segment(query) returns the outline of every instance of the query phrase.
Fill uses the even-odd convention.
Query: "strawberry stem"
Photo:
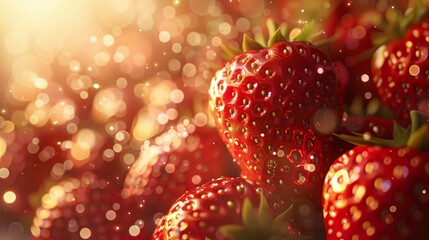
[[[277,29],[273,34],[268,41],[268,46],[270,47],[274,45],[274,44],[279,42],[284,41],[286,40],[284,36],[282,35],[281,30],[282,29],[278,28]]]
[[[245,52],[252,50],[260,50],[266,47],[270,47],[279,42],[286,41],[289,39],[289,41],[303,41],[312,42],[316,37],[320,36],[323,32],[321,31],[315,32],[315,23],[316,22],[312,21],[305,25],[302,29],[298,28],[294,28],[289,31],[287,24],[281,24],[279,27],[273,19],[268,19],[266,23],[269,35],[268,39],[266,42],[264,35],[259,31],[255,33],[255,37],[251,38],[248,34],[244,33],[241,49],[238,49],[232,46],[222,43],[221,47],[224,53],[224,57],[227,61],[240,53]],[[325,39],[320,41],[329,42]],[[289,34],[289,38],[285,37]],[[319,44],[316,41],[315,45]]]
[[[290,234],[287,231],[289,222],[292,216],[292,204],[290,207],[273,219],[267,200],[262,192],[259,192],[260,198],[259,206],[255,208],[252,205],[250,199],[246,198],[243,203],[242,210],[242,225],[238,224],[223,225],[217,230],[228,239],[233,240],[246,240],[269,239],[287,240],[289,239],[302,240],[309,239],[306,235]]]
[[[389,9],[385,14],[385,21],[381,27],[382,31],[378,34],[374,34],[373,39],[373,45],[377,48],[393,40],[402,38],[407,30],[411,25],[415,24],[424,18],[428,13],[428,9],[425,4],[423,0],[418,0],[414,1],[409,1],[409,6],[406,12],[402,13],[394,9]]]
[[[248,35],[246,34],[244,34],[243,37],[242,48],[244,52],[246,52],[252,50],[259,50],[263,48],[263,46],[262,46]]]
[[[407,142],[407,145],[412,148],[415,149],[425,152],[429,152],[429,125],[427,124],[424,125],[416,130],[410,137]]]
[[[395,123],[393,126],[393,139],[384,139],[372,137],[368,134],[352,133],[355,135],[339,134],[333,134],[336,136],[346,141],[356,145],[373,145],[391,147],[405,147],[405,146],[421,151],[425,152],[429,152],[429,123],[422,123],[420,114],[415,110],[410,112],[411,124],[408,128],[402,128],[399,124]]]

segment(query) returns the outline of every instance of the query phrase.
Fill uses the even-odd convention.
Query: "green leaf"
[[[339,138],[356,145],[374,145],[392,147],[403,147],[408,146],[417,150],[424,151],[429,151],[429,124],[423,124],[421,121],[421,115],[416,111],[414,110],[410,112],[411,123],[408,128],[404,128],[395,122],[393,125],[393,139],[383,139],[369,136],[368,134],[352,133],[354,135],[342,134],[333,134]]]
[[[281,30],[282,29],[278,28],[277,29],[273,34],[268,41],[268,44],[266,44],[270,47],[279,42],[285,41],[286,40],[284,36],[282,35]]]
[[[242,48],[244,52],[246,52],[250,50],[260,50],[264,48],[257,42],[246,34],[244,34],[243,37]]]
[[[295,41],[311,41],[310,37],[313,35],[313,32],[315,28],[315,21],[313,20],[304,26],[299,36],[296,36],[298,37],[293,40]]]
[[[410,126],[411,129],[409,130],[412,132],[414,132],[422,126],[421,117],[418,111],[413,110],[413,111],[410,112],[411,125]]]
[[[274,220],[273,226],[272,227],[274,232],[281,232],[283,229],[283,232],[285,228],[289,222],[292,216],[293,210],[293,205],[290,206],[290,207],[277,216]]]
[[[394,122],[393,125],[393,139],[396,139],[398,142],[398,146],[405,146],[407,141],[409,137],[411,132],[411,128],[410,127],[406,128],[404,128],[401,126],[396,122]]]
[[[408,140],[407,145],[408,146],[414,149],[425,152],[429,152],[429,125],[425,124],[414,132],[413,133]]]
[[[226,225],[219,227],[218,231],[224,236],[228,239],[239,240],[247,240],[252,239],[252,237],[248,231],[243,226],[236,224],[229,224],[231,225]]]
[[[267,200],[261,191],[259,194],[260,196],[260,202],[258,210],[258,217],[259,227],[261,230],[270,229],[272,226],[273,220],[270,211],[269,206]]]
[[[261,32],[263,31],[258,31],[256,32],[255,32],[254,36],[254,40],[263,47],[266,47],[267,45],[267,41],[263,33]]]
[[[286,37],[288,32],[289,27],[286,23],[282,23],[284,24],[281,24],[279,28],[281,33],[281,34],[286,41]]]
[[[271,39],[271,35],[272,37],[278,29],[277,23],[273,20],[275,19],[270,18],[268,20],[267,18],[266,24],[268,32],[269,35],[268,35]]]
[[[241,50],[230,45],[226,44],[222,42],[220,46],[222,49],[225,56],[224,57],[224,58],[229,60],[241,52]]]
[[[251,201],[247,198],[246,198],[243,203],[242,212],[242,220],[244,227],[254,234],[256,234],[258,230],[258,224],[257,215],[252,205]]]

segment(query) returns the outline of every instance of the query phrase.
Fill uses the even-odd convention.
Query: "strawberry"
[[[372,68],[374,76],[374,80],[379,97],[387,106],[389,106],[396,115],[397,120],[401,125],[406,126],[410,124],[409,112],[412,110],[418,110],[427,117],[429,114],[428,106],[429,96],[428,91],[429,85],[426,80],[428,78],[429,68],[428,69],[429,60],[426,53],[429,46],[427,39],[429,36],[428,26],[429,22],[429,18],[426,18],[409,27],[405,24],[402,24],[405,32],[401,38],[389,41],[378,49],[373,56]],[[426,7],[421,6],[416,10],[426,11]],[[415,13],[417,17],[424,13]],[[413,21],[409,20],[404,23],[412,22]]]
[[[256,185],[242,178],[234,178],[223,177],[214,180],[194,189],[188,191],[176,200],[167,214],[160,221],[152,237],[153,240],[181,239],[230,239],[270,239],[270,237],[276,237],[276,239],[304,239],[304,236],[298,235],[288,222],[292,215],[291,206],[284,205],[284,202],[276,202],[271,194],[265,193]],[[259,205],[255,210],[253,206],[256,206]],[[264,197],[267,196],[268,200]]]
[[[65,126],[60,126],[52,127],[48,125],[40,128],[23,127],[9,133],[0,133],[0,139],[3,139],[7,144],[6,150],[1,159],[0,168],[4,168],[8,170],[7,176],[0,179],[0,195],[7,191],[11,191],[15,193],[17,197],[15,202],[8,204],[7,208],[11,211],[18,212],[25,215],[34,210],[38,203],[40,195],[48,187],[68,175],[77,175],[86,170],[91,170],[96,172],[104,177],[116,177],[120,172],[125,170],[118,157],[109,162],[103,155],[105,150],[111,148],[114,143],[107,135],[94,129],[86,128],[79,129],[74,133],[68,132]],[[119,157],[123,153],[116,153]],[[123,182],[123,178],[119,181]]]
[[[340,157],[333,163],[325,178],[323,193],[323,204],[324,218],[327,234],[327,239],[426,239],[428,231],[427,226],[429,222],[429,196],[426,191],[429,184],[429,125],[424,125],[420,127],[413,121],[412,126],[406,130],[395,124],[395,136],[393,140],[382,140],[378,138],[361,138],[341,135],[344,139],[352,142],[372,144],[368,146],[357,146]],[[413,120],[419,118],[413,113]]]
[[[31,228],[33,239],[118,239],[122,240],[137,239],[141,236],[144,223],[141,219],[135,212],[136,206],[125,200],[121,195],[121,190],[120,186],[99,178],[91,172],[84,172],[80,178],[68,178],[63,180],[51,187],[47,193],[42,197],[42,204],[36,211]]]
[[[156,219],[166,213],[175,200],[187,190],[192,189],[215,178],[222,176],[238,176],[238,170],[228,151],[214,128],[207,127],[197,127],[193,129],[196,125],[190,124],[185,131],[175,130],[171,129],[160,137],[172,142],[172,147],[168,150],[163,147],[167,143],[149,146],[145,149],[137,160],[132,166],[125,180],[124,191],[134,201],[141,203],[145,206],[138,210],[145,219],[145,234],[148,238],[156,226],[155,223]]]
[[[339,94],[339,78],[334,64],[330,62],[327,55],[317,47],[308,42],[300,41],[295,42],[285,41],[278,30],[269,41],[269,46],[265,48],[245,36],[243,45],[245,52],[236,55],[219,70],[212,79],[209,91],[210,97],[210,106],[214,116],[217,129],[242,171],[242,176],[252,181],[260,181],[267,185],[268,190],[279,194],[287,201],[309,205],[311,209],[321,213],[320,195],[324,176],[332,160],[327,158],[327,147],[332,138],[329,134],[337,128],[342,114],[342,100]],[[249,45],[254,45],[261,50],[247,50]],[[305,27],[301,36],[308,34]],[[310,219],[317,219],[312,214]],[[276,39],[280,41],[271,45]]]

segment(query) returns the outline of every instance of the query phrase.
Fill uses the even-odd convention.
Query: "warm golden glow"
[[[0,137],[0,160],[5,153],[7,149],[7,144],[4,138]],[[0,177],[2,176],[1,171],[1,167],[0,170]]]
[[[157,120],[157,114],[154,110],[146,109],[148,110],[144,110],[140,111],[136,119],[133,127],[132,134],[135,139],[139,141],[143,141],[148,139],[155,135],[158,131],[159,126]]]
[[[14,203],[15,202],[17,197],[15,193],[16,192],[10,191],[8,191],[3,194],[3,199],[5,203],[10,204]]]

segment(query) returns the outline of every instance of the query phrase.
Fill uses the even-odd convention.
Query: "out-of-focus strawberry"
[[[99,178],[94,174],[90,172],[85,172],[81,177],[64,179],[55,185],[51,187],[47,193],[43,195],[40,208],[38,207],[31,227],[32,239],[100,239],[115,239],[120,240],[139,239],[142,234],[144,225],[144,221],[137,216],[136,206],[127,201],[121,194],[121,186]]]
[[[374,79],[379,97],[386,105],[390,107],[395,114],[398,122],[404,126],[410,124],[409,112],[412,110],[419,110],[427,119],[429,115],[429,95],[428,91],[429,85],[427,81],[429,74],[429,70],[428,66],[429,62],[428,54],[427,50],[429,45],[427,40],[429,36],[428,26],[429,22],[429,18],[426,18],[405,29],[403,29],[405,32],[402,38],[390,41],[380,47],[374,55],[372,65],[374,75]],[[419,6],[425,10],[426,6]]]
[[[192,190],[188,191],[176,200],[165,217],[160,222],[152,237],[155,240],[184,239],[250,239],[308,239],[301,235],[297,235],[297,231],[290,226],[289,221],[292,215],[292,208],[281,202],[276,202],[269,193],[264,193],[262,189],[242,178],[229,178],[225,177],[216,179]]]
[[[146,147],[131,168],[126,178],[125,182],[124,191],[130,199],[143,205],[142,209],[137,209],[143,217],[145,221],[145,236],[149,238],[156,225],[155,223],[162,215],[166,213],[175,200],[186,191],[194,188],[215,178],[223,176],[238,176],[239,172],[237,167],[227,149],[217,133],[216,129],[209,127],[200,127],[190,124],[182,130],[176,129],[171,129],[159,137],[170,144],[163,143],[151,145]]]

